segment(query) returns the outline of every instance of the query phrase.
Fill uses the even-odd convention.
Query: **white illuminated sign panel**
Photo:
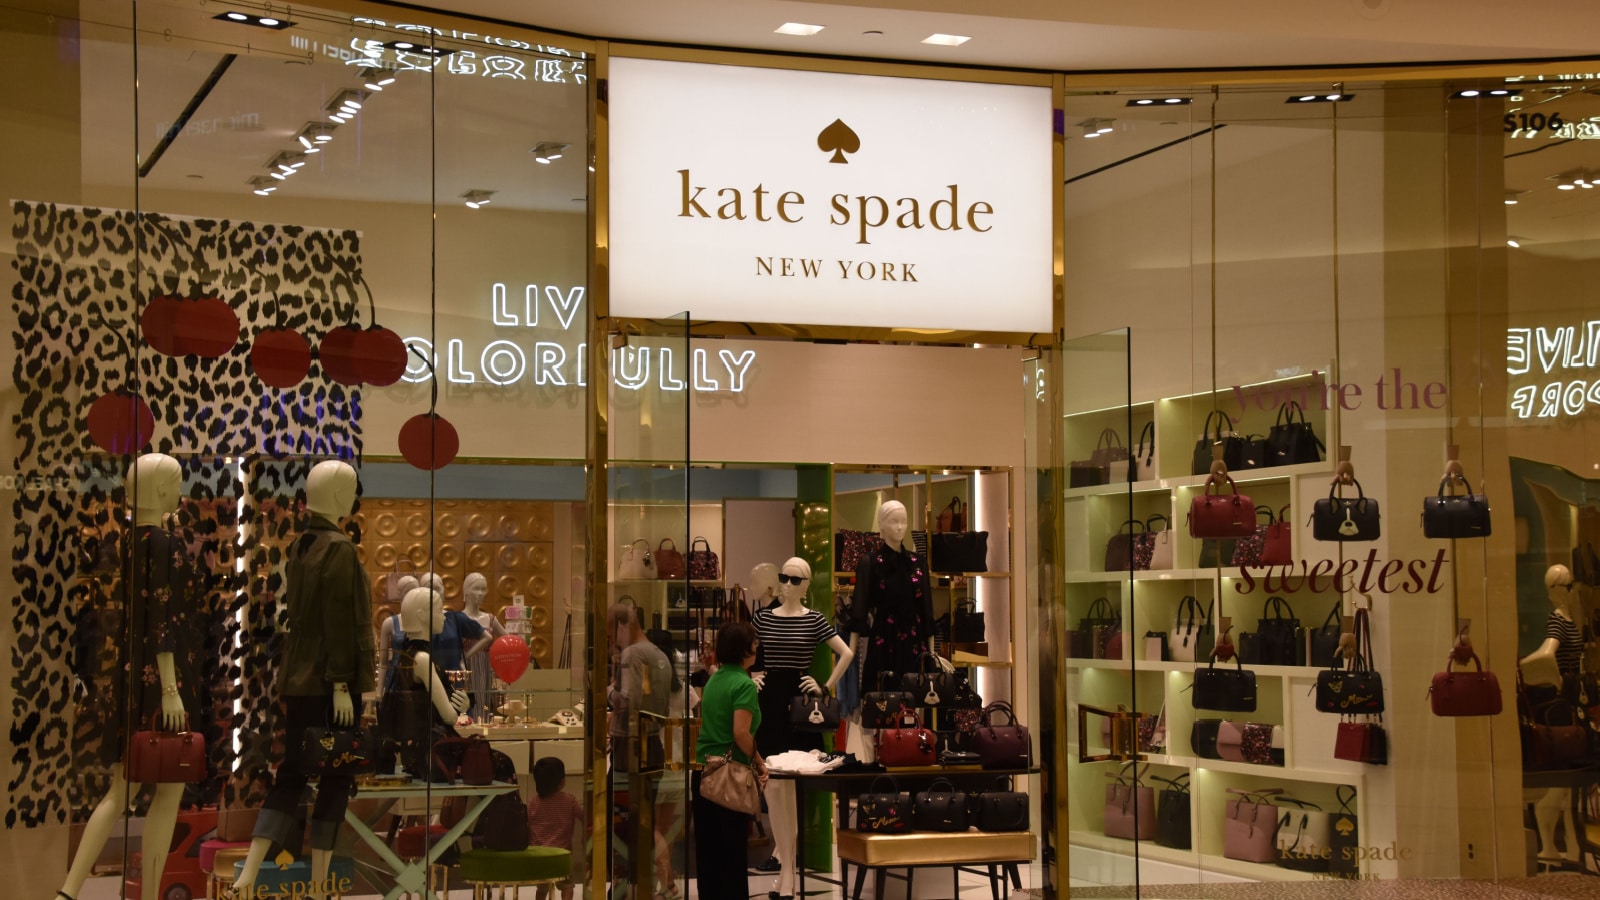
[[[1506,354],[1511,412],[1519,419],[1546,419],[1578,415],[1600,407],[1600,319],[1570,325],[1508,328]]]
[[[1051,105],[1048,88],[777,70],[614,58],[609,78],[610,168],[609,250],[611,313],[622,317],[658,317],[687,311],[697,320],[1047,333],[1051,329],[1052,267]]]

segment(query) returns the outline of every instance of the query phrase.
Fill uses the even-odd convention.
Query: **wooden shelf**
[[[1099,833],[1075,830],[1069,832],[1070,844],[1097,850],[1127,855],[1132,860],[1136,853],[1141,858],[1173,864],[1202,871],[1236,876],[1262,882],[1305,881],[1315,880],[1313,873],[1281,868],[1274,865],[1233,860],[1222,856],[1203,854],[1193,850],[1180,850],[1159,845],[1152,840],[1134,841],[1109,837]]]

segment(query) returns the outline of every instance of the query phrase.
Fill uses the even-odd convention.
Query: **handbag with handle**
[[[968,505],[959,497],[952,497],[949,504],[943,508],[936,518],[935,531],[941,533],[963,532],[967,530],[967,517]]]
[[[675,542],[669,538],[662,538],[653,554],[657,579],[683,579],[688,571],[683,554],[675,546]]]
[[[1340,808],[1332,815],[1329,842],[1330,853],[1329,874],[1352,878],[1359,874],[1362,844],[1359,829],[1359,821],[1354,805],[1357,794],[1355,787],[1339,784],[1335,792]]]
[[[875,550],[880,538],[879,533],[840,529],[834,532],[834,551],[836,571],[847,572],[854,572],[861,561]]]
[[[760,813],[761,797],[757,776],[751,766],[734,760],[729,756],[711,756],[706,759],[700,782],[700,793],[705,799],[731,810],[749,815]]]
[[[1276,836],[1279,820],[1277,807],[1271,802],[1271,797],[1284,793],[1281,788],[1251,790],[1228,788],[1227,792],[1238,796],[1226,802],[1226,818],[1224,822],[1224,857],[1231,859],[1261,863],[1271,863],[1277,860]]]
[[[838,729],[840,715],[838,699],[830,695],[802,693],[792,698],[789,707],[790,724],[792,728],[799,731],[833,733]]]
[[[1218,657],[1214,650],[1208,667],[1195,669],[1191,699],[1193,707],[1199,709],[1239,712],[1254,712],[1256,708],[1256,677],[1254,672],[1244,668],[1235,654],[1235,669],[1220,668],[1215,665]]]
[[[1109,658],[1106,653],[1108,640],[1121,631],[1121,616],[1114,613],[1110,602],[1102,596],[1091,603],[1086,616],[1080,620],[1077,631],[1088,636],[1089,645],[1087,657],[1099,659]]]
[[[1233,479],[1226,475],[1213,475],[1207,479],[1203,492],[1192,499],[1189,513],[1188,524],[1190,535],[1196,538],[1235,538],[1254,536],[1256,526],[1255,505],[1249,496],[1239,493]],[[1212,493],[1213,486],[1219,487],[1225,480],[1230,493]]]
[[[1104,473],[1101,484],[1111,483],[1110,468],[1113,462],[1124,461],[1130,459],[1130,453],[1124,444],[1120,435],[1114,428],[1102,429],[1095,450],[1091,453],[1090,460],[1099,466]]]
[[[1222,460],[1230,470],[1242,469],[1244,444],[1243,440],[1234,429],[1234,424],[1230,416],[1221,410],[1212,410],[1205,421],[1202,432],[1195,445],[1192,458],[1191,475],[1204,475],[1210,472],[1213,459],[1213,444],[1223,444]]]
[[[1219,751],[1219,736],[1223,720],[1212,718],[1200,718],[1193,721],[1190,732],[1190,740],[1191,750],[1194,756],[1205,759],[1221,759]]]
[[[965,832],[968,827],[968,795],[957,790],[948,779],[940,778],[930,783],[926,789],[913,794],[911,809],[912,828],[919,831],[948,832]]]
[[[1193,595],[1184,596],[1178,606],[1175,625],[1169,635],[1168,648],[1173,661],[1192,662],[1210,657],[1215,639],[1215,631],[1211,621],[1210,606],[1201,604]]]
[[[378,754],[375,742],[370,732],[361,729],[324,726],[313,726],[305,729],[301,747],[299,767],[302,772],[318,777],[329,775],[351,775],[370,774],[377,770]]]
[[[1261,566],[1287,566],[1293,564],[1293,523],[1288,519],[1289,505],[1285,504],[1277,513],[1274,521],[1267,526],[1262,537],[1262,549],[1254,565]]]
[[[966,531],[953,533],[936,533],[929,536],[931,550],[929,557],[932,572],[955,574],[966,573],[979,573],[988,571],[988,531]]]
[[[937,741],[934,732],[923,726],[920,713],[912,709],[901,712],[892,726],[879,730],[875,738],[878,762],[884,766],[897,767],[931,766],[937,764]]]
[[[1345,720],[1338,724],[1334,749],[1334,758],[1375,765],[1388,765],[1387,738],[1380,717],[1368,717],[1367,721]]]
[[[891,834],[904,833],[911,830],[911,799],[909,795],[901,792],[895,779],[888,775],[880,775],[872,781],[867,792],[857,798],[857,830],[861,832]],[[887,780],[889,790],[883,790],[881,784]]]
[[[1357,491],[1357,498],[1342,497],[1342,480],[1336,477],[1330,486],[1328,497],[1315,501],[1311,518],[1314,540],[1333,542],[1364,542],[1377,540],[1381,535],[1379,503],[1376,499],[1366,498],[1359,481],[1350,479]]]
[[[148,730],[135,731],[129,743],[125,776],[130,784],[156,784],[199,783],[207,778],[206,745],[203,734],[189,730],[186,716],[181,730],[175,733],[161,730],[162,713],[152,713]]]
[[[617,574],[617,580],[654,580],[656,576],[656,566],[648,541],[640,537],[623,548],[619,560]]]
[[[1126,839],[1152,840],[1156,837],[1157,827],[1154,790],[1141,782],[1143,774],[1137,762],[1131,762],[1117,772],[1107,772],[1105,776],[1114,782],[1105,786],[1104,833],[1107,837]]]
[[[1358,608],[1355,617],[1355,655],[1347,661],[1336,658],[1332,667],[1319,672],[1315,690],[1317,711],[1349,715],[1375,715],[1383,712],[1385,707],[1381,675],[1370,666],[1373,658],[1371,647],[1370,620],[1367,610]],[[1338,665],[1347,662],[1345,667]]]
[[[956,643],[980,643],[985,641],[986,625],[984,614],[977,610],[975,600],[968,596],[957,603],[952,613],[952,641]]]
[[[1272,525],[1276,523],[1276,519],[1270,506],[1258,505],[1255,508],[1257,523],[1251,536],[1236,539],[1230,562],[1235,566],[1251,566],[1260,565],[1261,556],[1264,551],[1266,534]],[[1266,524],[1261,524],[1259,520],[1263,514],[1266,518]]]
[[[1519,682],[1519,727],[1524,771],[1536,771],[1581,768],[1588,764],[1590,757],[1590,732],[1577,707],[1560,697],[1537,706],[1529,700],[1525,686]]]
[[[1259,469],[1272,465],[1268,458],[1268,445],[1267,436],[1255,433],[1245,435],[1241,439],[1241,457],[1238,469],[1246,471]]]
[[[1156,827],[1155,841],[1158,845],[1181,850],[1190,850],[1192,845],[1190,774],[1185,772],[1171,779],[1151,775],[1152,779],[1168,785],[1159,791],[1157,798]]]
[[[1310,631],[1308,664],[1318,668],[1326,668],[1335,667],[1339,660],[1338,654],[1339,644],[1342,634],[1341,605],[1335,602],[1321,626]]]
[[[935,707],[949,704],[953,700],[956,686],[954,674],[942,671],[934,654],[923,653],[919,659],[919,671],[914,673],[905,673],[901,675],[901,687],[903,691],[910,694],[915,704],[920,706]]]
[[[979,794],[974,802],[974,823],[980,832],[1016,832],[1029,830],[1029,795],[1024,792],[1012,790],[1007,777],[1001,776],[995,782],[996,789],[987,790]]]
[[[1032,743],[1027,727],[1017,723],[1015,715],[1010,704],[1004,701],[995,701],[984,708],[981,723],[973,737],[973,750],[979,754],[983,768],[1026,769],[1032,764]],[[993,720],[996,714],[1003,714],[1006,720],[1004,724],[996,725]]]
[[[1130,519],[1123,524],[1117,533],[1108,539],[1104,560],[1104,567],[1106,572],[1120,572],[1149,569],[1154,545],[1149,541],[1145,523],[1137,519]]]
[[[1330,842],[1330,816],[1314,804],[1279,796],[1279,820],[1275,843],[1278,866],[1290,870],[1310,872],[1327,872],[1331,857]]]
[[[891,689],[884,687],[893,676],[891,672],[879,672],[877,690],[866,692],[861,699],[860,716],[862,728],[878,729],[890,727],[898,722],[901,712],[908,709],[913,709],[916,705],[913,695],[903,690]]]
[[[1298,402],[1290,401],[1280,406],[1276,419],[1266,438],[1266,466],[1278,466],[1320,462],[1325,445],[1316,435]]]
[[[1240,635],[1239,653],[1242,662],[1257,665],[1277,665],[1290,666],[1304,664],[1304,632],[1290,605],[1281,597],[1273,596],[1266,600],[1255,632]]]
[[[1174,567],[1174,550],[1173,533],[1170,520],[1164,514],[1156,513],[1148,517],[1145,521],[1146,532],[1144,536],[1150,546],[1149,559],[1146,569],[1155,570],[1170,569]],[[1156,527],[1157,522],[1161,524],[1161,529]]]
[[[1425,537],[1440,539],[1486,538],[1492,534],[1489,505],[1485,495],[1472,493],[1470,484],[1461,476],[1448,474],[1442,478],[1436,495],[1423,498],[1422,507],[1422,524]],[[1467,492],[1463,496],[1446,492],[1454,480],[1460,480]]]
[[[711,548],[708,540],[700,535],[691,540],[691,548],[687,560],[688,577],[693,580],[716,581],[720,576],[720,572],[718,556]]]
[[[1503,701],[1498,680],[1493,672],[1484,670],[1476,653],[1467,648],[1463,651],[1475,666],[1475,671],[1457,671],[1453,667],[1456,657],[1454,651],[1447,659],[1446,669],[1434,675],[1429,690],[1430,706],[1434,715],[1448,717],[1497,715],[1502,711]]]
[[[1155,479],[1155,459],[1154,420],[1145,423],[1136,442],[1130,449],[1130,458],[1125,460],[1112,460],[1109,465],[1109,483],[1149,481]]]

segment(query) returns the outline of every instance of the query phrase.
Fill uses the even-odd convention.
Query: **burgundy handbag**
[[[688,578],[695,580],[715,581],[719,578],[720,566],[717,554],[712,550],[708,540],[704,537],[696,536],[691,540],[691,548],[687,560]]]
[[[1115,782],[1106,786],[1104,814],[1104,834],[1109,837],[1125,839],[1154,840],[1157,826],[1154,790],[1141,783],[1142,774],[1136,761],[1125,766],[1118,772],[1109,772],[1105,775]]]
[[[1438,716],[1492,716],[1502,712],[1502,697],[1497,678],[1493,672],[1483,670],[1481,662],[1475,652],[1465,648],[1477,671],[1453,671],[1452,666],[1456,654],[1447,657],[1447,669],[1434,675],[1429,691],[1432,713]]]
[[[922,726],[920,714],[914,711],[902,711],[893,726],[880,730],[876,736],[878,762],[887,767],[933,766],[937,764],[937,744],[934,732]]]
[[[687,571],[683,555],[676,549],[674,540],[664,537],[658,544],[654,554],[656,565],[656,578],[665,580],[682,579]]]
[[[1271,796],[1282,793],[1282,789],[1273,789],[1250,791],[1228,787],[1228,792],[1239,797],[1227,801],[1224,828],[1224,857],[1231,859],[1261,863],[1271,863],[1277,860],[1276,837],[1279,820],[1277,808],[1270,800]]]
[[[1227,475],[1213,475],[1207,479],[1204,492],[1192,499],[1188,521],[1189,533],[1196,538],[1228,538],[1249,537],[1255,534],[1257,519],[1254,503],[1249,496],[1239,493],[1233,479]],[[1219,485],[1225,479],[1231,493],[1212,493],[1212,485]]]
[[[973,749],[979,756],[982,768],[1027,769],[1032,763],[1032,748],[1030,735],[1026,726],[1017,724],[1011,705],[1004,701],[996,701],[983,709],[982,723],[973,737]],[[997,713],[1003,713],[1007,720],[1006,724],[997,726],[992,723],[992,716]]]
[[[1334,758],[1376,765],[1387,765],[1387,737],[1381,722],[1341,721],[1338,725],[1334,750]]]
[[[1256,564],[1260,566],[1283,566],[1292,564],[1292,523],[1286,518],[1290,506],[1286,505],[1278,511],[1276,521],[1267,526],[1259,559]]]
[[[149,730],[135,731],[129,745],[126,772],[128,781],[133,784],[198,783],[206,778],[206,746],[203,734],[189,731],[186,716],[182,732],[160,731],[161,713],[152,713]]]

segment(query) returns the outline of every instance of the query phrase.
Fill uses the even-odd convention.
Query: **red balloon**
[[[240,325],[237,314],[227,302],[216,296],[179,301],[180,312],[176,322],[176,333],[180,347],[184,352],[206,358],[216,358],[228,354],[238,342]]]
[[[362,330],[353,324],[330,330],[323,338],[317,350],[324,374],[333,381],[349,386],[359,385],[362,381],[355,352]]]
[[[249,356],[251,364],[260,380],[273,387],[284,389],[293,387],[303,380],[308,373],[311,359],[311,349],[307,339],[293,329],[275,328],[262,331],[253,342]]]
[[[530,659],[529,648],[521,636],[513,634],[505,634],[494,640],[489,650],[491,668],[501,680],[508,683],[515,682],[529,667]]]
[[[362,331],[356,341],[354,351],[357,373],[364,382],[376,386],[389,386],[400,380],[407,367],[407,349],[399,335],[386,327],[373,325]]]
[[[399,435],[399,448],[405,459],[415,467],[425,470],[436,470],[449,464],[459,452],[459,437],[454,426],[441,416],[430,412],[414,416],[403,425]]]
[[[184,303],[177,297],[161,295],[153,298],[147,303],[140,316],[140,327],[145,343],[158,353],[170,356],[181,356],[186,352],[178,331],[178,320]]]
[[[143,450],[154,434],[154,416],[144,400],[133,392],[119,389],[105,394],[94,401],[87,414],[86,423],[91,438],[97,446],[113,454],[133,454]]]

